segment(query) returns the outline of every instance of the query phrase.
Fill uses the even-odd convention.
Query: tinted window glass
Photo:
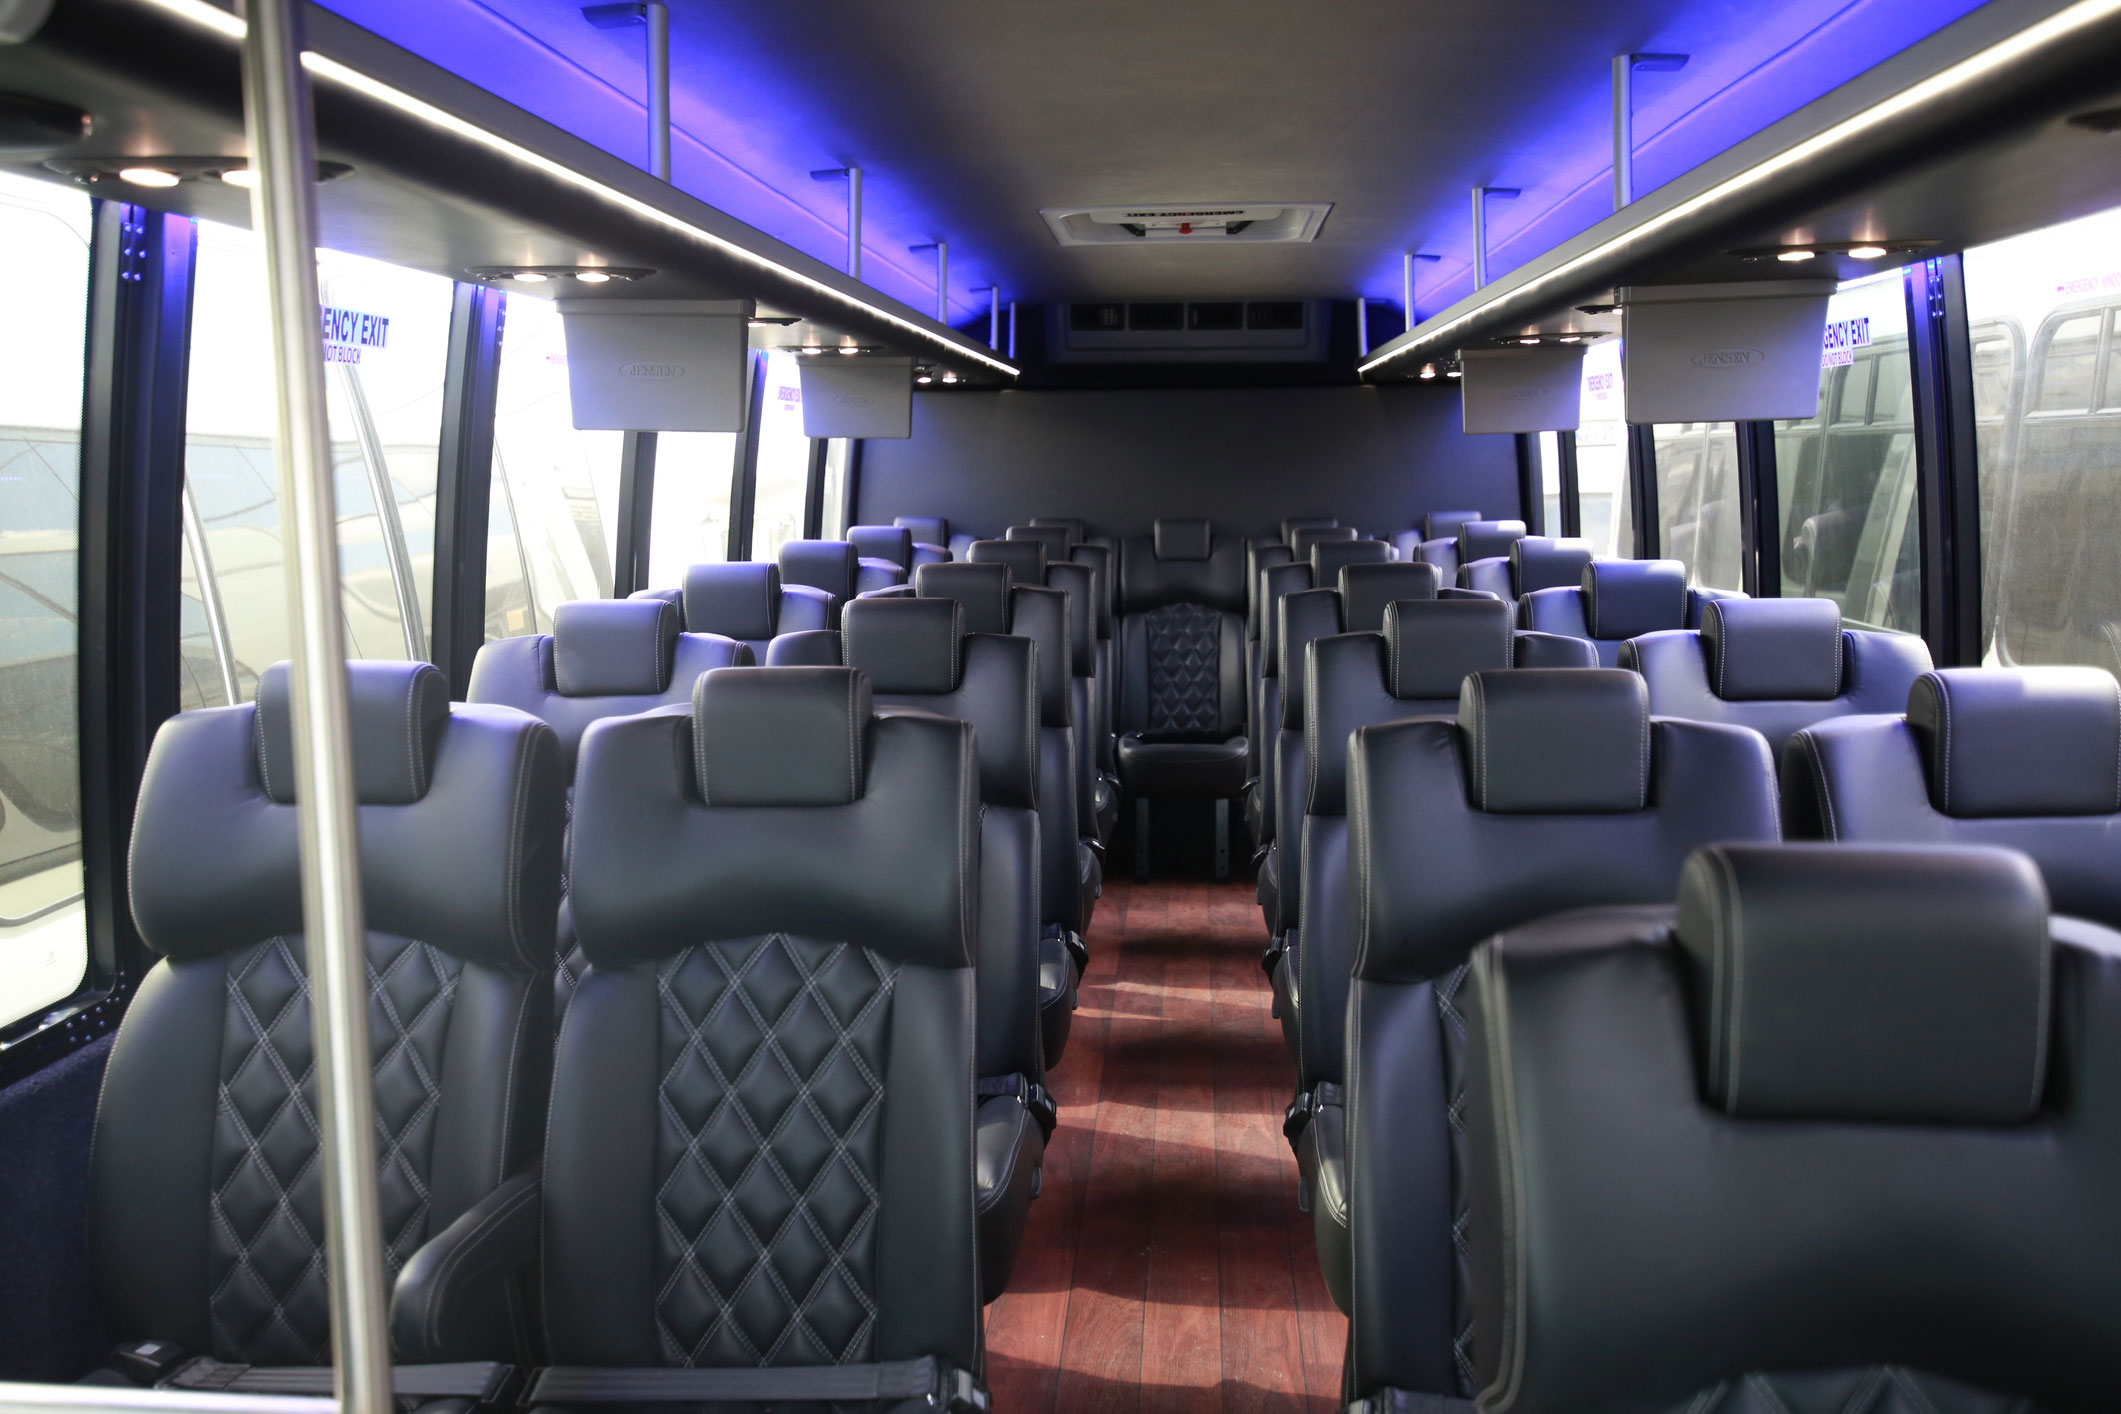
[[[849,521],[847,502],[849,487],[848,474],[852,459],[854,439],[836,438],[828,441],[821,492],[822,512],[822,535],[826,538],[844,538]]]
[[[1653,429],[1658,485],[1659,543],[1664,556],[1686,563],[1690,585],[1734,589],[1742,588],[1736,434],[1734,423],[1660,424]]]
[[[1963,258],[1968,308],[1975,348],[1987,660],[1994,663],[2088,663],[2121,672],[2121,412],[2093,411],[2102,336],[2121,300],[2121,209],[1968,251]]]
[[[616,536],[615,511],[624,434],[613,431],[578,431],[573,427],[562,322],[550,301],[511,293],[506,304],[499,370],[487,569],[486,634],[490,638],[549,631],[555,605],[572,600],[610,596]]]
[[[350,657],[425,658],[432,577],[434,499],[452,286],[448,280],[322,249],[318,251],[320,290],[326,313],[327,388],[339,527],[344,622]],[[186,418],[187,573],[185,706],[247,699],[264,667],[289,656],[277,474],[272,447],[273,370],[262,246],[248,231],[201,222],[199,234]]]
[[[652,508],[647,587],[677,587],[683,584],[686,569],[694,564],[723,562],[727,558],[732,467],[743,439],[736,433],[658,433]]]
[[[1830,420],[1779,421],[1775,433],[1783,595],[1833,598],[1853,624],[1915,632],[1920,630],[1920,570],[1904,274],[1894,271],[1847,283],[1828,303],[1829,334],[1820,372],[1820,404],[1834,412]]]
[[[758,430],[751,553],[753,560],[776,561],[781,544],[803,536],[811,446],[803,431],[801,389],[796,356],[782,350],[761,355],[759,375],[765,380],[764,395],[759,401],[761,424]]]
[[[1582,532],[1599,556],[1630,557],[1635,553],[1627,449],[1627,434],[1622,405],[1621,340],[1607,339],[1590,346],[1583,361],[1579,432],[1577,436],[1577,464]]]
[[[82,885],[78,720],[78,621],[79,445],[91,203],[85,195],[55,184],[0,175],[0,249],[17,275],[0,290],[0,459],[0,1027],[71,996],[85,980],[87,954]]]

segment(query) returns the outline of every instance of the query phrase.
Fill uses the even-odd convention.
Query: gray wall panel
[[[954,527],[991,535],[1035,515],[1080,515],[1104,533],[1145,533],[1157,516],[1210,516],[1229,533],[1266,533],[1288,515],[1332,514],[1379,537],[1410,527],[1425,510],[1471,508],[1502,517],[1518,515],[1513,438],[1461,434],[1458,398],[1443,390],[1360,387],[917,393],[912,439],[864,444],[858,493],[861,523],[886,523],[899,514],[946,515]]]

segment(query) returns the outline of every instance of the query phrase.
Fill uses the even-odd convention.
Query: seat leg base
[[[1136,883],[1147,883],[1150,874],[1149,848],[1150,801],[1145,797],[1137,797],[1134,804],[1133,861],[1133,875]]]
[[[1214,878],[1217,883],[1227,882],[1230,877],[1230,801],[1225,798],[1215,800],[1215,833]]]

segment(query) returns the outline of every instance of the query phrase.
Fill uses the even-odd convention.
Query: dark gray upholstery
[[[590,970],[571,1008],[558,1050],[546,1166],[545,1291],[549,1356],[556,1364],[628,1366],[831,1366],[929,1357],[966,1371],[979,1367],[976,1134],[988,1117],[975,1096],[974,973],[981,849],[973,728],[924,711],[867,715],[868,687],[855,669],[763,669],[708,675],[692,714],[670,711],[602,722],[587,735],[577,787],[574,887]],[[854,796],[824,805],[806,782],[813,760],[841,755],[848,734],[869,744]],[[714,804],[714,784],[735,769],[761,782],[749,805]]]
[[[1983,1411],[2103,1409],[2121,1383],[2121,1310],[2106,1298],[2121,1250],[2121,1217],[2097,1178],[2121,1158],[2121,936],[2077,920],[2052,920],[2051,998],[2053,1082],[2030,1119],[1996,1125],[1884,1119],[1765,1120],[1724,1115],[1705,1097],[1687,1008],[1688,966],[1668,907],[1580,910],[1508,931],[1478,950],[1465,1007],[1477,1380],[1485,1405],[1522,1411],[1834,1409]],[[1840,1032],[1858,1010],[1982,988],[2026,962],[2025,913],[2037,908],[2037,882],[1989,856],[1923,851],[1872,855],[1863,870],[1820,852],[1789,861],[1771,885],[1778,937],[1839,934],[1853,906],[1881,921],[1855,958],[1820,961],[1852,996],[1821,1024]],[[1936,1068],[1957,1063],[1915,1037],[1889,1068],[1918,1095],[1955,1083]],[[1356,1392],[1369,1394],[1418,1372],[1357,1331]],[[1998,998],[1989,1024],[2024,1039],[2034,1009],[2021,981]],[[1970,910],[1935,955],[1923,930],[1946,897]],[[1849,1093],[1890,1080],[1869,1067],[1840,1072]],[[1759,878],[1756,865],[1736,863],[1741,900]],[[1992,959],[1969,924],[1992,919]],[[1717,850],[1703,867],[1722,871],[1743,857]],[[1357,1232],[1371,1213],[1357,1186]]]
[[[1068,524],[1048,523],[1034,523],[1007,527],[1003,538],[1012,541],[1034,541],[1044,545],[1048,561],[1067,560],[1075,544],[1081,540],[1080,530]]]
[[[1777,751],[1794,730],[1836,717],[1900,711],[1912,684],[1931,665],[1926,645],[1915,635],[1843,629],[1834,602],[1820,599],[1718,599],[1705,604],[1701,630],[1670,629],[1639,636],[1622,644],[1617,663],[1640,673],[1648,685],[1652,714],[1746,725],[1762,732]]]
[[[1339,527],[1338,517],[1330,516],[1298,516],[1284,518],[1280,524],[1280,543],[1286,546],[1293,543],[1293,538],[1299,530],[1327,527]]]
[[[697,785],[706,804],[718,807],[845,805],[861,797],[871,706],[871,684],[865,674],[832,668],[787,668],[764,672],[721,670],[696,681],[691,705],[697,724],[692,745]],[[803,742],[809,749],[798,759],[779,745],[782,736]]]
[[[1358,540],[1362,534],[1356,527],[1333,524],[1308,525],[1293,527],[1287,531],[1285,543],[1297,561],[1310,564],[1312,550],[1319,544]]]
[[[1625,640],[1654,632],[1696,627],[1706,604],[1723,597],[1742,601],[1746,596],[1717,591],[1688,589],[1682,562],[1596,559],[1584,567],[1580,587],[1534,590],[1518,600],[1518,626],[1524,629],[1586,639],[1596,644],[1603,665],[1616,666]]]
[[[953,562],[948,564],[926,565],[915,570],[914,589],[919,598],[954,598],[964,607],[966,633],[1008,633],[1010,617],[1009,597],[1010,575],[1007,566],[994,564],[978,565]]]
[[[1674,935],[1687,968],[1705,1096],[1731,1116],[2001,1125],[2031,1119],[2044,1093],[2048,1045],[2049,947],[2046,892],[2033,861],[2014,851],[1968,847],[1954,851],[1950,870],[1939,870],[1935,854],[1902,846],[1730,846],[1698,852],[1681,875]]]
[[[1038,539],[987,539],[973,542],[965,558],[973,563],[1006,565],[1011,571],[1012,583],[1022,585],[1044,585],[1048,555],[1047,546]]]
[[[780,667],[834,667],[843,665],[840,631],[825,629],[782,634],[773,639],[768,646],[763,666]],[[910,596],[865,596],[857,596],[861,602],[872,602],[875,597],[897,598]]]
[[[844,666],[862,669],[877,694],[949,694],[958,688],[964,611],[955,599],[862,600],[843,611]]]
[[[1441,584],[1440,575],[1434,566],[1418,562],[1351,563],[1340,570],[1338,580],[1346,632],[1377,632],[1383,629],[1387,605],[1399,600],[1435,600]]]
[[[666,601],[588,600],[560,604],[553,613],[552,655],[555,689],[564,696],[579,697],[660,694],[669,687],[681,617],[676,606]]]
[[[914,565],[913,552],[914,536],[911,530],[902,526],[857,525],[848,528],[847,539],[855,548],[858,558],[882,560],[895,565],[904,573],[910,574]]]
[[[833,620],[827,627],[837,627],[838,606],[863,589],[880,586],[861,584],[859,557],[853,544],[844,540],[794,539],[783,543],[779,550],[778,564],[781,577],[787,584],[804,585],[824,591],[834,597]]]
[[[1509,602],[1538,589],[1578,586],[1583,570],[1594,556],[1587,540],[1525,535],[1511,542],[1503,554],[1459,565],[1457,586],[1488,591]]]
[[[449,715],[448,679],[430,665],[360,662],[349,664],[347,676],[348,708],[356,796],[365,804],[404,805],[417,803],[427,791],[440,734]],[[291,675],[288,663],[270,665],[256,686],[258,768],[266,797],[279,805],[295,802],[295,753],[292,724]]]
[[[1215,536],[1206,521],[1158,520],[1154,536],[1128,539],[1123,549],[1118,762],[1123,781],[1138,796],[1236,797],[1243,791],[1248,747],[1245,736],[1243,543],[1233,537]]]
[[[285,733],[249,705],[178,714],[158,732],[141,785],[129,869],[140,936],[165,959],[149,970],[127,1010],[104,1075],[87,1196],[92,1273],[111,1337],[173,1341],[192,1354],[261,1365],[315,1365],[329,1361],[322,1180],[295,808],[266,791],[260,739]],[[377,1147],[384,1258],[392,1283],[394,1357],[400,1361],[515,1360],[536,1236],[519,1203],[531,1204],[552,1042],[552,968],[565,783],[551,729],[508,708],[442,705],[433,715],[429,664],[350,662]],[[284,704],[284,664],[265,674]]]
[[[780,634],[832,627],[837,601],[824,590],[800,584],[783,584],[778,565],[753,562],[694,565],[687,569],[682,590],[638,590],[633,599],[660,598],[679,604],[686,632],[722,635],[745,643],[761,661],[771,639]]]
[[[1249,743],[1252,779],[1247,801],[1247,819],[1260,853],[1260,900],[1272,924],[1276,907],[1278,862],[1267,852],[1276,834],[1277,782],[1274,765],[1276,736],[1282,717],[1282,662],[1276,644],[1280,618],[1280,601],[1286,594],[1314,587],[1309,562],[1290,560],[1262,565],[1256,595],[1260,625],[1260,643],[1251,657],[1258,674],[1249,684],[1247,728],[1258,731],[1258,741]]]
[[[1311,567],[1313,584],[1319,588],[1338,588],[1342,568],[1350,565],[1386,563],[1392,561],[1394,553],[1389,543],[1370,539],[1351,539],[1342,541],[1330,541],[1312,546],[1308,558]]]
[[[1491,814],[1569,814],[1635,812],[1647,806],[1651,768],[1651,730],[1646,691],[1639,676],[1614,669],[1589,672],[1526,672],[1503,675],[1473,674],[1462,685],[1459,721],[1466,734],[1467,795],[1474,809]]]
[[[1514,519],[1461,521],[1456,530],[1456,549],[1457,565],[1461,567],[1483,559],[1508,556],[1515,541],[1524,537],[1527,532],[1525,522]]]
[[[1791,735],[1783,754],[1785,816],[1791,836],[1835,841],[1985,844],[2023,851],[2040,866],[2055,909],[2121,927],[2121,796],[2116,795],[2116,738],[2121,736],[2121,700],[2112,677],[2096,669],[2035,668],[2027,669],[1949,669],[1926,675],[1909,694],[1923,711],[1909,718],[1853,717],[1820,723]],[[2018,813],[1999,813],[2006,803],[2023,807]]]
[[[1463,1205],[1454,1206],[1452,1174],[1464,1141],[1465,1077],[1453,1046],[1462,1033],[1459,1000],[1467,957],[1483,937],[1571,907],[1669,902],[1691,850],[1716,841],[1773,841],[1778,833],[1775,775],[1765,741],[1747,728],[1648,718],[1631,673],[1585,670],[1480,673],[1463,689],[1460,722],[1420,719],[1363,728],[1353,734],[1348,760],[1350,893],[1355,949],[1349,1023],[1345,1148],[1354,1225],[1351,1231],[1352,1359],[1359,1380],[1440,1394],[1473,1392]],[[1511,802],[1528,814],[1480,810],[1471,784],[1480,772],[1469,721],[1486,698],[1489,795],[1509,781]],[[1640,810],[1574,814],[1587,806],[1616,807],[1639,780],[1638,746],[1648,730],[1648,779]],[[1495,754],[1521,747],[1560,758],[1545,781]],[[1556,754],[1553,740],[1526,735],[1543,728],[1560,733],[1576,750]],[[1364,1193],[1391,1193],[1388,1204],[1365,1203]],[[1555,812],[1528,813],[1543,798]]]
[[[950,524],[946,518],[918,516],[894,516],[893,525],[910,531],[915,542],[948,548],[951,538]]]

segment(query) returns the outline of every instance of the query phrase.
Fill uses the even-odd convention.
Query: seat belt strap
[[[928,1399],[934,1407],[956,1414],[985,1414],[989,1407],[988,1392],[967,1372],[924,1357],[917,1360],[842,1366],[733,1368],[651,1368],[549,1367],[538,1372],[526,1404],[607,1403],[794,1403]]]
[[[189,1391],[330,1397],[334,1392],[334,1372],[330,1366],[261,1366],[216,1361],[205,1356],[187,1361],[158,1384],[158,1388]],[[424,1399],[463,1398],[489,1403],[498,1398],[514,1367],[493,1361],[392,1366],[392,1390],[397,1397]]]

